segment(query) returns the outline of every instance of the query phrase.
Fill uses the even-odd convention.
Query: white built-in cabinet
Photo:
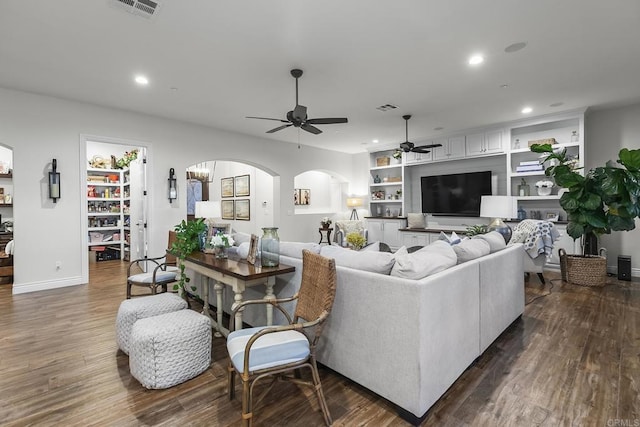
[[[368,232],[368,241],[373,242],[378,241],[386,243],[392,250],[396,250],[403,245],[402,236],[400,229],[405,228],[407,223],[405,218],[374,218],[368,217],[366,220],[366,225]]]
[[[442,146],[433,148],[433,161],[457,159],[465,157],[465,136],[456,136],[449,138],[443,138],[434,140],[433,143],[438,144]]]
[[[466,137],[466,156],[478,156],[503,152],[503,146],[502,142],[504,130],[495,130],[484,132],[469,134]]]
[[[518,209],[525,212],[528,218],[537,217],[545,219],[559,212],[561,221],[567,219],[559,205],[562,189],[554,186],[550,195],[538,195],[535,183],[545,177],[544,171],[517,172],[518,165],[540,159],[541,155],[530,152],[529,145],[530,141],[554,138],[556,149],[566,149],[568,154],[578,159],[577,167],[584,167],[584,110],[541,117],[479,129],[463,134],[415,142],[416,146],[441,143],[443,147],[436,147],[429,153],[402,153],[402,162],[396,162],[392,157],[395,147],[370,153],[370,205],[371,218],[367,218],[370,241],[380,240],[393,247],[422,245],[430,243],[431,233],[397,232],[407,220],[403,216],[406,212],[419,211],[420,206],[412,206],[410,202],[418,199],[407,193],[409,187],[405,177],[411,176],[409,169],[416,165],[434,162],[463,161],[472,166],[475,159],[488,156],[501,156],[506,163],[507,177],[507,195],[513,196],[515,200],[513,218],[517,218]],[[580,253],[579,242],[566,235],[566,225],[559,223],[557,227],[563,236],[556,244],[550,267],[558,264],[557,250],[562,247],[569,253]],[[378,165],[377,158],[391,158],[388,165]],[[529,187],[529,194],[520,194],[521,184]]]

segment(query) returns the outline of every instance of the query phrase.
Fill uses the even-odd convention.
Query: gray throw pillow
[[[443,241],[436,241],[431,244],[424,247],[412,253],[408,253],[407,249],[404,246],[398,249],[395,254],[395,263],[391,271],[391,275],[399,277],[417,280],[439,272],[456,265],[457,259],[456,254],[451,245]]]
[[[407,213],[408,228],[425,228],[426,226],[425,215],[422,213]]]
[[[486,255],[490,254],[490,247],[489,243],[484,240],[480,239],[469,239],[464,241],[463,241],[456,245],[452,246],[454,251],[457,256],[457,263],[460,264],[480,257]]]
[[[473,239],[481,239],[486,241],[490,246],[490,252],[493,253],[501,250],[506,248],[506,243],[503,236],[499,232],[495,231],[491,231],[491,232],[474,236],[473,235]]]

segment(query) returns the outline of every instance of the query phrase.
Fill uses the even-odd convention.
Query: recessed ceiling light
[[[516,52],[525,48],[527,44],[526,42],[519,42],[509,45],[503,50],[507,53],[511,53]]]
[[[507,84],[501,84],[499,87],[503,89],[505,89],[509,87],[509,85]]]
[[[135,78],[135,82],[140,85],[147,85],[149,82],[146,76],[142,75],[136,75]]]
[[[379,140],[378,139],[374,139],[373,138],[372,143],[377,144],[375,143],[379,143]]]
[[[477,65],[481,64],[484,60],[483,56],[479,54],[474,54],[476,55],[471,56],[468,61],[469,65]]]
[[[530,107],[525,107],[520,111],[524,114],[527,114],[532,112],[534,110]]]
[[[445,129],[442,127],[436,127],[434,128],[433,129],[433,130],[438,131]]]
[[[550,103],[550,107],[558,107],[563,105],[565,103],[561,102],[556,102],[551,104]]]

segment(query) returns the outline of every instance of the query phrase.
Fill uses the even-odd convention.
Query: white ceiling
[[[108,0],[0,0],[0,86],[152,114],[267,138],[312,145],[352,153],[372,149],[373,138],[382,145],[404,141],[404,114],[413,114],[408,133],[413,142],[462,129],[523,118],[521,108],[529,104],[538,115],[591,106],[622,105],[640,101],[640,0],[397,0],[393,1],[369,0],[161,0],[158,13],[151,21],[110,6]],[[317,126],[325,132],[318,136],[291,127],[273,134],[264,133],[279,123],[244,118],[249,115],[282,118],[295,105],[294,82],[288,71],[301,67],[300,103],[307,106],[309,117],[349,117],[349,124]],[[485,63],[472,69],[465,61],[476,51],[485,55]],[[132,81],[135,73],[146,73],[151,83],[143,89]],[[527,42],[525,50],[505,54],[505,47],[515,42]],[[399,105],[397,109],[382,113],[375,107],[388,103]]]

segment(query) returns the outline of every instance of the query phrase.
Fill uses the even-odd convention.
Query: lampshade
[[[195,205],[195,218],[217,218],[221,217],[221,205],[219,201],[197,201]]]
[[[347,207],[351,208],[355,208],[363,206],[363,199],[359,197],[348,197],[346,201]]]
[[[509,196],[482,196],[480,208],[480,216],[487,218],[512,218],[513,214],[513,199]]]
[[[509,196],[482,196],[481,200],[480,213],[480,217],[493,218],[491,223],[489,225],[489,230],[494,230],[499,232],[504,238],[506,243],[508,243],[512,235],[512,231],[508,224],[503,222],[502,218],[511,218],[513,215],[513,199]]]

